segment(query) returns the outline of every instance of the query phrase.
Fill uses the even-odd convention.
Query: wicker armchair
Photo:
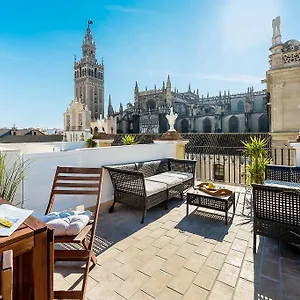
[[[266,168],[265,185],[253,184],[253,198],[254,220],[253,251],[256,252],[256,236],[259,235],[270,237],[295,245],[300,245],[300,186],[298,182],[300,181],[300,167],[269,165]]]
[[[143,223],[147,213],[147,210],[155,206],[160,203],[164,203],[165,210],[167,208],[167,201],[172,198],[178,196],[182,199],[184,191],[194,185],[196,161],[190,160],[181,160],[168,158],[159,160],[135,163],[111,166],[104,166],[109,172],[114,189],[114,201],[109,211],[111,214],[114,210],[114,207],[116,202],[127,204],[143,211],[143,214],[141,223]]]

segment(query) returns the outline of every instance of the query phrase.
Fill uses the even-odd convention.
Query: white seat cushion
[[[54,229],[54,236],[70,236],[77,235],[88,223],[91,217],[91,211],[78,212],[80,211],[64,211],[62,212],[53,212],[45,216],[41,217],[41,221],[45,223]]]
[[[159,182],[153,181],[146,179],[145,180],[146,196],[150,196],[159,192],[163,191],[167,189],[167,184]]]
[[[161,173],[160,175],[168,176],[173,177],[179,178],[180,179],[184,181],[188,180],[193,178],[193,174],[191,173],[185,172],[169,171],[167,172]]]
[[[156,181],[154,182],[159,182],[167,184],[168,188],[170,188],[180,184],[184,181],[183,180],[179,178],[170,176],[163,175],[163,173],[156,175],[147,178],[147,180]]]

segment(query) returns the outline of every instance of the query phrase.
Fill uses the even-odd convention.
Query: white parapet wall
[[[24,153],[24,159],[31,161],[23,186],[23,195],[24,208],[34,209],[34,215],[38,217],[44,214],[48,202],[53,180],[57,166],[88,167],[101,167],[107,165],[128,163],[145,161],[176,156],[176,145],[171,142],[162,144],[144,144],[125,146],[120,146],[97,148],[88,148],[69,151],[41,153]],[[75,207],[83,204],[92,205],[95,201],[87,198],[90,196],[65,196],[57,199],[52,211],[60,211],[66,209]],[[107,171],[104,171],[104,177],[103,188],[101,198],[101,203],[113,200],[113,188]]]

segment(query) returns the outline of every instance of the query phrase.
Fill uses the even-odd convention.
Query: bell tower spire
[[[104,116],[104,63],[98,64],[96,57],[96,45],[93,39],[91,28],[93,21],[88,19],[86,31],[82,45],[82,57],[79,61],[74,59],[74,99],[80,99],[80,101],[87,106],[89,111],[91,111],[91,116],[92,120],[96,120],[100,118],[100,115]]]

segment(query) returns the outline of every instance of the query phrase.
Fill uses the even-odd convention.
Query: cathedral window
[[[237,117],[236,116],[232,116],[231,118],[230,116],[229,123],[229,132],[231,133],[235,133],[239,132],[239,121]]]
[[[91,75],[93,78],[94,74],[93,76],[94,71],[92,69],[91,71]]]
[[[212,126],[211,122],[209,118],[205,118],[203,122],[203,132],[206,133],[211,133],[212,131]]]
[[[98,78],[100,79],[101,78],[100,75],[102,73],[98,72]]]
[[[237,103],[237,111],[240,112],[244,112],[245,111],[245,107],[244,102],[245,101],[241,100]]]
[[[94,76],[97,77],[97,68],[95,68],[94,71]]]
[[[91,71],[92,70],[88,69],[88,75],[91,76]]]

